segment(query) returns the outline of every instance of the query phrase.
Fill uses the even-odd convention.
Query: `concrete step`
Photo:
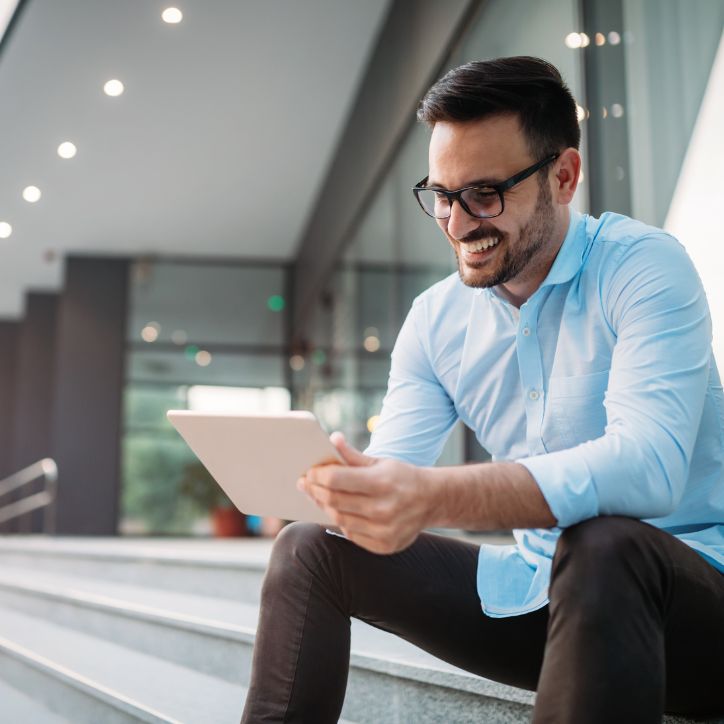
[[[250,665],[258,612],[257,605],[156,589],[147,587],[38,571],[26,571],[18,567],[0,565],[0,606],[110,641],[122,641],[126,647],[176,663],[233,683],[248,683]]]
[[[258,610],[255,605],[232,602],[62,575],[22,571],[15,567],[0,566],[0,604],[5,608],[112,641],[122,641],[125,646],[234,683],[248,684]],[[476,677],[438,660],[405,641],[355,620],[352,624],[352,651],[345,717],[358,721],[383,722],[402,721],[414,711],[421,722],[436,721],[442,705],[453,711],[464,711],[487,717],[505,708],[510,721],[527,721],[533,694]],[[517,719],[510,719],[514,712],[518,713]]]
[[[122,641],[125,646],[225,680],[232,684],[248,684],[257,610],[255,606],[123,585],[48,574],[38,575],[0,567],[0,605],[8,608],[112,641]],[[351,669],[344,715],[359,722],[405,722],[414,713],[416,721],[487,721],[524,722],[530,719],[533,694],[475,677],[440,661],[404,641],[357,621],[353,621]],[[668,722],[685,721],[669,717]]]
[[[71,724],[71,721],[52,712],[37,702],[32,697],[17,690],[0,680],[0,724],[18,724],[22,723],[33,724]]]
[[[240,539],[231,540],[88,538],[33,536],[0,536],[0,564],[28,570],[43,570],[123,583],[147,586],[152,588],[252,603],[258,603],[261,584],[271,550],[270,540]]]
[[[239,720],[245,694],[244,688],[138,652],[7,609],[0,609],[0,680],[26,694],[56,714],[79,724],[130,722],[202,722],[226,724]]]

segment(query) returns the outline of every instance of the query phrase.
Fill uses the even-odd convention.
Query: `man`
[[[335,433],[333,441],[349,466],[313,467],[298,484],[335,521],[347,539],[312,525],[292,524],[278,538],[264,585],[252,680],[243,721],[334,722],[342,708],[349,658],[349,616],[389,630],[467,671],[537,692],[533,722],[660,722],[663,710],[704,715],[724,713],[724,399],[711,349],[710,318],[700,281],[681,244],[664,232],[612,213],[596,219],[568,210],[580,176],[579,135],[575,102],[556,69],[543,60],[523,57],[467,64],[448,73],[425,96],[417,116],[431,127],[428,177],[414,189],[422,209],[435,220],[456,254],[459,273],[431,287],[415,301],[396,343],[381,420],[364,455]],[[447,468],[431,468],[454,421],[464,420],[497,462]],[[516,546],[481,546],[421,532],[429,527],[514,529]]]

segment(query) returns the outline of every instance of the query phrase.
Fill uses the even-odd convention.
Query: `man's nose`
[[[479,225],[480,221],[469,214],[464,210],[458,201],[454,201],[451,207],[450,216],[447,223],[447,233],[457,241],[463,238]]]

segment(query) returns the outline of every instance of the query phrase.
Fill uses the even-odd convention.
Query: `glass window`
[[[625,45],[627,100],[623,111],[628,122],[632,183],[632,205],[634,216],[656,226],[664,226],[676,185],[699,113],[712,66],[721,40],[724,21],[724,2],[720,0],[623,0],[625,29],[623,39]],[[720,168],[724,158],[710,158],[712,168]]]
[[[212,496],[191,495],[187,473],[199,466],[195,456],[165,418],[168,409],[238,410],[249,413],[276,412],[290,409],[289,372],[286,336],[288,312],[286,294],[288,269],[283,266],[233,263],[149,262],[138,262],[133,268],[128,329],[122,470],[121,531],[127,534],[206,534]]]
[[[158,344],[191,342],[197,345],[203,345],[208,343],[242,345],[283,345],[285,341],[286,269],[278,266],[176,263],[170,262],[139,262],[133,266],[128,340],[133,342],[144,340],[143,332],[151,322],[157,327],[157,334],[152,341]]]

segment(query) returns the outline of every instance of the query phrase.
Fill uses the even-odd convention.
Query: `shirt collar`
[[[541,284],[541,288],[545,286],[560,284],[570,281],[578,272],[583,264],[586,247],[586,226],[584,216],[576,211],[570,209],[570,219],[567,233],[556,257],[546,277]]]
[[[570,281],[578,272],[585,260],[587,246],[586,218],[583,214],[571,209],[568,230],[554,261],[547,275],[532,297],[542,288]],[[509,304],[493,287],[475,289],[475,294],[481,294],[484,290],[491,297]]]

